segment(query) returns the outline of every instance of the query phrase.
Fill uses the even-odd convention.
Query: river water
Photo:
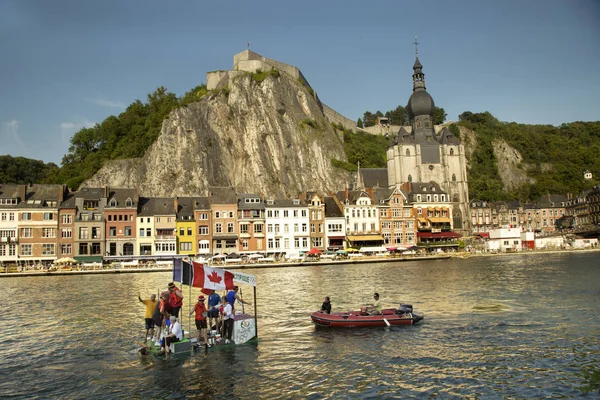
[[[147,297],[170,282],[170,273],[3,278],[0,296],[0,398],[259,398],[263,399],[284,398],[565,398],[584,397],[584,371],[600,367],[600,252],[583,253],[531,254],[444,260],[340,266],[336,265],[248,270],[258,279],[259,342],[194,355],[185,360],[164,361],[138,355],[135,341],[142,341],[144,309],[136,294]],[[426,317],[419,325],[372,329],[334,330],[314,329],[309,314],[320,307],[323,296],[330,295],[334,311],[353,309],[371,300],[374,290],[380,293],[383,303],[390,307],[409,302]],[[252,301],[252,289],[243,287],[243,296]],[[600,398],[597,388],[585,398]]]

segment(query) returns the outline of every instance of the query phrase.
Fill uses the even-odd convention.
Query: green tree
[[[433,124],[436,125],[440,125],[444,123],[446,119],[447,115],[444,109],[443,108],[435,107],[434,111],[433,120]]]
[[[359,117],[357,121],[357,127],[359,128],[363,128],[363,123],[361,118]]]

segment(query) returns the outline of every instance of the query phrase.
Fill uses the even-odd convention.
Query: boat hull
[[[395,310],[384,310],[383,314],[371,315],[359,311],[341,312],[327,314],[319,311],[315,312],[310,316],[315,326],[333,328],[351,328],[374,327],[387,327],[386,321],[391,325],[409,325],[417,323],[425,317],[412,313],[401,314],[395,313]]]

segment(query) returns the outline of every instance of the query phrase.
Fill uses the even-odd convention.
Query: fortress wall
[[[207,90],[212,90],[223,87],[228,85],[230,80],[236,76],[244,72],[236,71],[214,71],[206,73],[206,80]]]
[[[322,103],[323,108],[323,112],[327,118],[331,123],[341,124],[344,128],[355,131],[357,128],[356,123],[340,114],[325,104]]]

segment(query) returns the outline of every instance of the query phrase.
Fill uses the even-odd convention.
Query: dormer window
[[[268,205],[272,205],[274,204],[274,200],[270,199],[268,201],[267,199],[267,203]]]
[[[133,202],[131,198],[127,198],[126,202],[125,203],[126,207],[131,207],[133,206]]]
[[[112,207],[116,207],[117,205],[117,201],[113,198],[112,198],[109,203],[109,206]]]
[[[300,204],[300,200],[298,199],[294,199],[293,202],[294,205],[298,205]]]

